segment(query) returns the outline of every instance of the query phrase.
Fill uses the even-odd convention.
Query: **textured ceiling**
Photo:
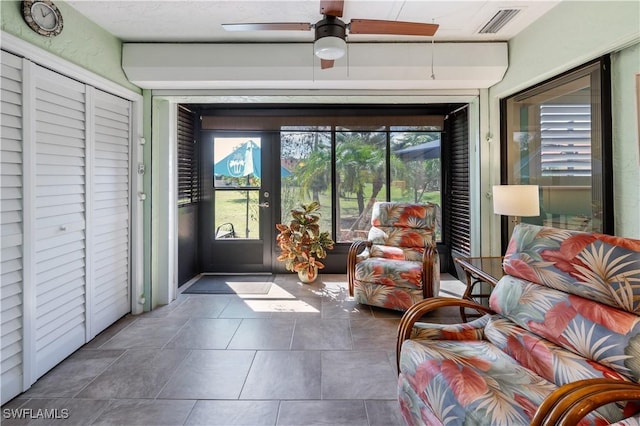
[[[315,23],[321,19],[318,0],[291,0],[287,1],[253,0],[72,0],[66,2],[94,22],[126,42],[313,42],[312,31],[227,32],[221,27],[223,23],[285,22],[304,22]],[[343,21],[348,22],[353,18],[376,19],[436,23],[441,26],[433,39],[437,41],[507,41],[556,5],[561,0],[517,0],[513,1],[491,0],[460,1],[452,0],[345,0]],[[497,34],[477,34],[478,30],[499,10],[505,8],[519,8],[521,12]],[[431,37],[348,35],[348,42],[397,41],[430,41]]]

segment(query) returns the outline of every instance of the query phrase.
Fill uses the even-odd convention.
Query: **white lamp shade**
[[[524,217],[539,216],[540,212],[539,203],[539,190],[538,185],[497,185],[493,187],[493,203],[494,213],[507,216],[515,216]]]
[[[317,57],[321,59],[328,60],[335,60],[340,58],[345,55],[346,49],[346,41],[339,37],[331,36],[327,36],[319,39],[314,42],[314,52]]]

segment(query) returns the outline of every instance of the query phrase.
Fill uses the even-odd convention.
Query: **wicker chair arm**
[[[435,246],[429,246],[425,248],[422,257],[422,275],[421,280],[422,284],[423,296],[424,299],[431,298],[438,295],[433,295],[434,281],[434,267],[436,263],[435,261],[438,254],[437,250]]]
[[[584,416],[601,406],[618,401],[640,400],[640,384],[636,383],[617,380],[600,378],[601,379],[586,379],[567,384],[559,388],[548,396],[538,408],[530,424],[532,426],[562,426],[577,425]]]
[[[494,310],[470,300],[445,297],[435,297],[423,300],[415,304],[404,313],[401,319],[398,329],[396,349],[396,356],[398,372],[399,374],[400,353],[403,341],[409,339],[414,324],[427,313],[436,309],[449,306],[455,306],[475,309],[487,313],[495,314]]]
[[[357,257],[359,253],[363,250],[372,246],[372,242],[367,240],[359,240],[352,243],[349,249],[347,256],[347,275],[349,290],[349,296],[353,298],[355,273],[355,268],[357,261]]]

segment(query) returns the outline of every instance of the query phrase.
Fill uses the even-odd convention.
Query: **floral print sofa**
[[[422,301],[404,313],[398,332],[398,396],[403,417],[409,425],[490,425],[567,424],[598,425],[616,422],[640,425],[640,245],[640,241],[593,233],[587,233],[518,223],[514,231],[502,264],[506,275],[496,284],[487,308],[468,300],[438,298]],[[418,322],[429,310],[445,306],[473,307],[487,314],[469,323],[445,325]],[[589,406],[580,411],[562,410],[575,405]],[[613,389],[623,389],[612,398]]]
[[[436,225],[439,208],[435,203],[415,204],[392,202],[376,202],[372,210],[371,225],[367,240],[354,242],[350,248],[347,259],[347,271],[350,295],[359,303],[386,308],[405,311],[415,303],[438,294],[440,281],[438,255],[436,249]]]

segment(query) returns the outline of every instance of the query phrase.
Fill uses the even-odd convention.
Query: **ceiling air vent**
[[[481,34],[495,34],[501,29],[517,15],[520,11],[520,9],[502,9],[497,12],[481,29],[479,32]]]

